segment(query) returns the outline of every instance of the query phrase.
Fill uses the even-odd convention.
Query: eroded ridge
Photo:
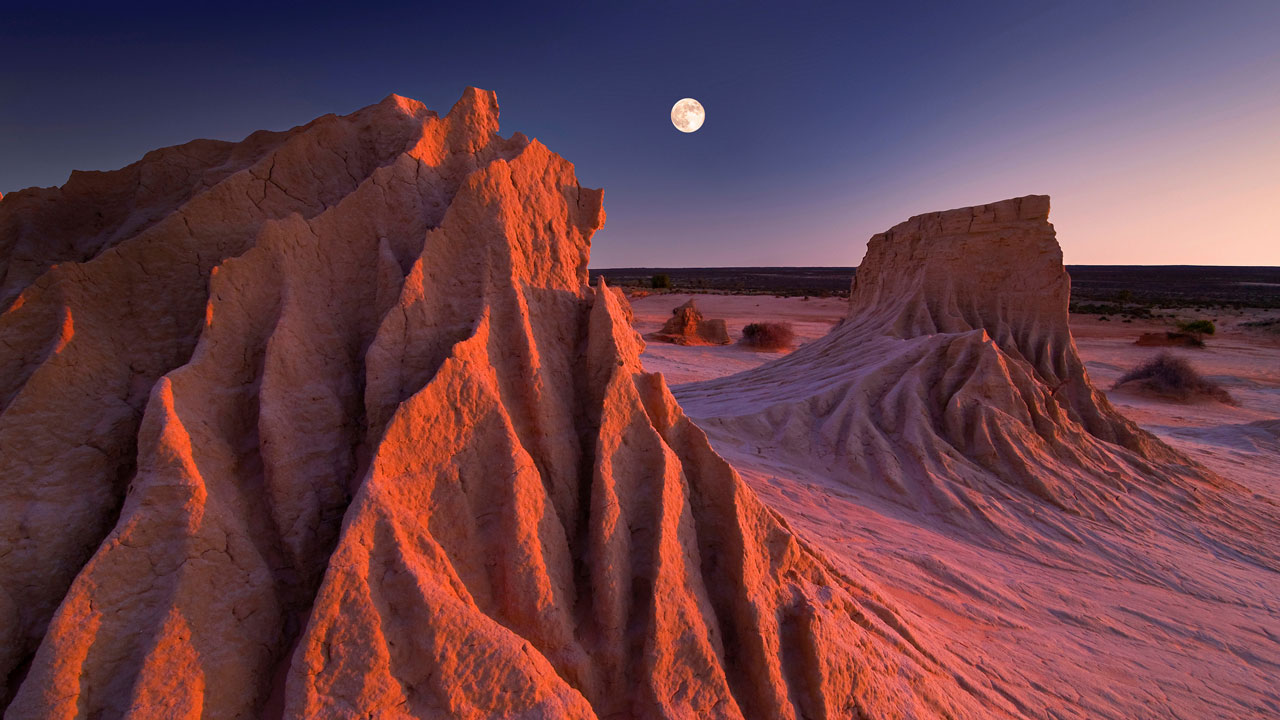
[[[228,381],[227,396],[275,392],[276,363],[300,373],[310,369],[284,348],[268,354],[270,336],[296,322],[312,322],[303,341],[331,354],[309,397],[345,418],[341,428],[327,428],[303,461],[334,466],[314,495],[339,498],[360,422],[359,378],[336,367],[358,367],[382,306],[391,302],[404,266],[419,252],[427,229],[440,223],[461,182],[476,168],[518,152],[528,141],[496,138],[496,107],[491,95],[471,90],[443,120],[415,101],[395,96],[346,117],[327,116],[285,133],[255,133],[239,144],[199,141],[151,153],[138,163],[110,173],[75,173],[65,187],[14,192],[0,203],[0,268],[4,275],[0,358],[0,477],[0,533],[8,550],[0,556],[0,674],[11,693],[76,573],[112,529],[134,474],[149,472],[145,442],[156,428],[140,426],[144,408],[157,388]],[[257,402],[236,400],[217,421],[240,426],[224,455],[237,471],[256,478],[244,487],[250,506],[276,481],[248,447],[258,430],[270,434],[271,417],[257,418]],[[193,359],[198,341],[221,365],[156,382]],[[333,511],[329,499],[277,520],[316,526],[313,517]],[[242,355],[230,357],[225,334],[244,332]],[[157,408],[184,403],[181,390],[160,393]],[[321,546],[328,531],[315,527],[309,533]],[[289,568],[305,576],[319,572],[312,568]],[[333,236],[325,243],[315,234],[326,230]]]
[[[1211,473],[1123,418],[1091,383],[1068,329],[1069,284],[1044,197],[1030,196],[982,206],[921,215],[873,237],[856,276],[847,317],[827,335],[782,358],[737,375],[675,387],[673,392],[713,445],[767,501],[843,570],[871,574],[899,603],[915,637],[970,687],[993,688],[1026,717],[1121,718],[1182,715],[1269,717],[1278,702],[1270,680],[1278,663],[1274,627],[1280,511],[1270,493]]]
[[[1051,223],[1047,196],[1028,196],[986,205],[916,216],[871,239],[852,288],[849,314],[830,334],[781,359],[742,374],[676,388],[682,405],[715,437],[784,463],[790,458],[840,482],[975,529],[1004,529],[1021,536],[1021,523],[1008,520],[1045,502],[1069,514],[1105,521],[1129,521],[1136,508],[1198,512],[1202,503],[1218,504],[1218,490],[1232,484],[1214,476],[1120,415],[1091,383],[1068,331],[1069,282]]]
[[[324,118],[286,133],[166,150],[84,186],[17,193],[0,204],[14,298],[0,320],[9,386],[0,420],[5,482],[0,510],[0,609],[7,715],[18,717],[777,717],[999,717],[1016,709],[997,694],[959,682],[872,586],[837,572],[762,504],[680,410],[659,376],[641,372],[638,339],[615,292],[586,286],[590,236],[603,222],[602,193],[579,187],[570,164],[533,140],[499,137],[495,96],[471,88],[444,119],[398,96],[349,116]],[[57,224],[59,202],[104,222]],[[43,257],[11,248],[41,248],[32,232],[59,235]]]

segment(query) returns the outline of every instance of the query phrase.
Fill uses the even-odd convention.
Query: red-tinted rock
[[[117,173],[78,174],[62,189],[14,192],[0,207],[7,308],[0,317],[4,486],[0,490],[0,677],[10,678],[8,714],[17,717],[682,717],[749,718],[999,716],[1012,708],[995,693],[964,687],[912,638],[911,631],[877,592],[836,572],[757,499],[680,410],[660,377],[641,371],[640,344],[616,293],[586,286],[590,235],[602,224],[601,191],[580,188],[569,163],[525,137],[499,138],[495,97],[472,88],[444,119],[403,97],[282,133],[258,133],[239,144],[200,142],[160,151]]]
[[[672,311],[672,316],[659,331],[651,335],[652,339],[682,345],[722,345],[731,343],[724,319],[704,319],[692,298],[691,299]]]

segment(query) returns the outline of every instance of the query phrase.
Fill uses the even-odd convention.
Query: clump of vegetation
[[[1242,323],[1242,327],[1255,328],[1276,332],[1280,332],[1280,318],[1266,318]]]
[[[1199,399],[1210,399],[1235,405],[1234,400],[1224,388],[1199,374],[1186,359],[1167,353],[1160,353],[1153,358],[1124,374],[1115,384],[1116,388],[1130,384],[1158,395],[1184,401]]]
[[[1165,332],[1163,333],[1143,333],[1134,344],[1142,346],[1177,346],[1201,348],[1205,345],[1202,336],[1179,332]]]
[[[1119,303],[1094,303],[1070,302],[1069,312],[1077,314],[1090,314],[1103,316],[1118,315],[1128,318],[1149,318],[1153,317],[1150,306]]]
[[[747,325],[743,331],[742,343],[748,347],[759,350],[780,350],[789,348],[793,345],[795,337],[793,329],[789,323],[777,322],[761,322]]]
[[[1213,335],[1217,329],[1213,321],[1203,319],[1179,323],[1178,328],[1183,333],[1191,335],[1204,336]]]
[[[672,289],[671,277],[667,274],[656,274],[651,277],[651,287],[655,289]]]

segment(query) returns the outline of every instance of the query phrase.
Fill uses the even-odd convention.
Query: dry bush
[[[1178,328],[1183,333],[1200,336],[1211,335],[1215,334],[1216,330],[1215,324],[1211,321],[1203,319],[1179,323]]]
[[[794,342],[795,335],[792,327],[789,323],[779,322],[760,322],[747,325],[743,331],[742,343],[748,347],[759,350],[778,350],[790,348]]]
[[[1200,348],[1206,346],[1201,336],[1179,332],[1162,332],[1158,333],[1142,333],[1135,344],[1141,346],[1171,346],[1194,347]]]
[[[1185,359],[1166,353],[1161,353],[1126,373],[1116,382],[1115,388],[1132,382],[1136,386],[1156,394],[1184,401],[1207,398],[1227,403],[1234,404],[1234,400],[1226,390],[1216,383],[1200,375]]]

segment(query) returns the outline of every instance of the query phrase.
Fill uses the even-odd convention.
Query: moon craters
[[[702,105],[696,100],[692,98],[684,98],[675,103],[671,111],[671,121],[678,130],[685,133],[692,133],[696,131],[703,125],[705,118],[705,111]]]

